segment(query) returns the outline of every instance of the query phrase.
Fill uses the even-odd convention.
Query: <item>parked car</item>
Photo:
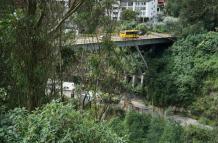
[[[138,31],[138,35],[145,35],[145,32],[143,31]]]

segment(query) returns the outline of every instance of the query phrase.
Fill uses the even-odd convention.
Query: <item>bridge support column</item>
[[[148,66],[146,61],[141,52],[138,45],[137,47],[136,45],[137,52],[138,52],[140,56],[143,61],[146,68],[147,70],[148,68]]]
[[[141,81],[140,84],[141,82],[141,87],[143,87],[144,83],[144,75],[142,73],[141,77]]]
[[[127,83],[127,75],[125,73],[124,78],[124,82]]]
[[[132,77],[132,87],[135,87],[136,77],[134,74]]]

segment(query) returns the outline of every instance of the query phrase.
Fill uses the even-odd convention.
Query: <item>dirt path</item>
[[[180,125],[186,127],[184,126],[189,126],[191,125],[196,126],[203,129],[208,129],[212,130],[213,128],[213,127],[199,123],[198,121],[192,118],[183,116],[181,115],[167,115],[161,114],[156,111],[153,111],[152,107],[150,105],[150,107],[145,105],[143,101],[143,100],[135,98],[133,98],[132,100],[131,98],[130,104],[128,108],[130,108],[138,112],[144,113],[148,113],[156,116],[161,116],[174,121],[180,124]]]

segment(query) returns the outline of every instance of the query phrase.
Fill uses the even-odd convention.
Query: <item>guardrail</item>
[[[76,36],[81,37],[98,37],[103,35],[107,35],[116,36],[119,34],[117,33],[103,33],[99,34],[79,34]]]

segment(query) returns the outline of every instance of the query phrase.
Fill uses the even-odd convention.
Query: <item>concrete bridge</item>
[[[143,46],[147,45],[164,44],[172,43],[175,39],[176,38],[171,35],[167,34],[155,33],[151,33],[138,37],[140,38],[129,39],[131,38],[125,39],[121,38],[117,35],[113,35],[111,36],[111,40],[115,46],[122,47]],[[74,40],[76,41],[68,41],[66,45],[66,46],[74,48],[78,48],[93,49],[97,49],[102,47],[103,46],[103,42],[102,38],[99,37],[101,36],[88,36],[86,37],[79,37]]]

